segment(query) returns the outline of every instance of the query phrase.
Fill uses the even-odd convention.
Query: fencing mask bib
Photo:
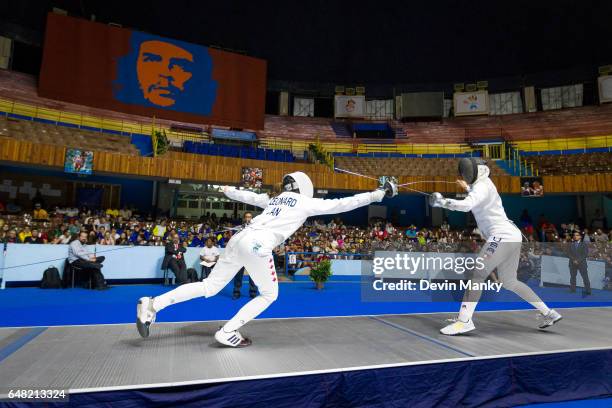
[[[485,172],[488,177],[488,168],[485,161],[481,158],[477,157],[471,157],[467,158],[461,158],[458,165],[458,173],[463,179],[467,183],[471,185],[476,182],[481,174],[484,176]]]
[[[305,173],[301,172],[294,172],[284,176],[282,182],[283,190],[295,192],[312,198],[314,190],[313,185],[309,177]]]

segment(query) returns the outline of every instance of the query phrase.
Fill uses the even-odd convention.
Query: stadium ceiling
[[[492,1],[488,0],[419,2],[382,0],[372,1],[317,0],[313,1],[198,1],[176,0],[168,1],[2,0],[0,10],[0,27],[19,26],[36,33],[44,33],[45,14],[54,7],[62,8],[72,15],[95,19],[104,23],[111,22],[165,36],[241,52],[268,60],[269,77],[274,80],[317,81],[344,83],[437,82],[511,76],[583,66],[594,66],[612,63],[612,26],[609,22],[612,6],[610,1],[541,0]]]

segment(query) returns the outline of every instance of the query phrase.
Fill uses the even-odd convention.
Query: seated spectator
[[[223,248],[227,245],[227,243],[231,237],[231,232],[229,231],[225,231],[222,235],[221,233],[217,235],[217,243],[218,247]]]
[[[40,236],[40,232],[36,229],[33,229],[31,235],[25,238],[24,243],[27,244],[45,244],[48,242]]]
[[[417,229],[415,225],[411,225],[406,231],[405,233],[406,237],[413,239],[416,239],[417,235]]]
[[[99,225],[97,228],[96,238],[99,240],[103,239],[106,234],[106,229],[103,225]]]
[[[129,240],[128,240],[125,232],[120,234],[119,238],[115,241],[115,245],[130,245],[130,244]]]
[[[133,229],[133,230],[129,236],[129,241],[134,244],[137,244],[137,241],[141,231],[140,230],[140,226],[137,224],[136,224]]]
[[[178,234],[174,234],[172,237],[172,241],[165,246],[165,256],[162,265],[162,269],[164,270],[168,268],[172,270],[176,278],[178,284],[188,283],[186,263],[185,264],[184,256],[186,249],[181,242]]]
[[[204,239],[203,235],[200,231],[192,240],[190,244],[188,245],[191,247],[204,247],[206,242],[206,239]]]
[[[2,242],[3,243],[20,243],[16,230],[12,229],[10,230],[9,230]]]
[[[583,242],[588,243],[592,242],[591,236],[588,229],[586,228],[585,227],[583,234],[583,239],[582,237]]]
[[[56,244],[68,244],[71,240],[71,234],[70,234],[68,229],[64,227],[63,226],[62,230],[59,235],[56,236],[51,242],[51,243]]]
[[[120,216],[124,219],[127,220],[131,218],[132,216],[132,211],[128,209],[128,208],[124,206],[119,212]]]
[[[161,237],[159,237],[153,236],[151,240],[150,242],[149,240],[149,245],[154,246],[164,246],[164,244]]]
[[[115,241],[111,236],[110,232],[106,232],[104,235],[104,237],[100,239],[98,243],[101,245],[115,245]]]
[[[186,226],[185,222],[181,222],[181,223],[178,229],[177,228],[177,233],[178,233],[181,240],[186,240],[188,237],[188,229]]]
[[[19,240],[19,242],[23,243],[28,236],[29,238],[32,234],[31,235],[31,230],[29,226],[25,226],[23,230],[18,234]]]
[[[85,245],[87,244],[88,236],[87,232],[84,231],[79,233],[78,238],[73,240],[69,245],[68,260],[71,266],[77,266],[91,274],[92,288],[100,290],[108,288],[104,276],[101,272],[102,264],[106,257],[103,256],[97,257],[93,254],[89,253]]]
[[[202,280],[208,277],[214,266],[217,262],[219,258],[220,254],[218,247],[214,246],[212,238],[207,238],[205,246],[200,252],[200,257],[202,269]]]
[[[191,247],[192,241],[193,243],[194,236],[192,232],[189,232],[186,239],[182,241],[189,247]]]
[[[155,226],[153,230],[153,235],[157,237],[164,237],[166,232],[167,227],[166,226],[166,220],[162,221]]]
[[[598,228],[593,235],[595,243],[596,242],[604,243],[608,242],[608,235],[603,232],[601,228]]]
[[[42,208],[40,203],[36,203],[34,207],[34,212],[33,210],[32,218],[35,220],[48,220],[49,216],[46,210]]]

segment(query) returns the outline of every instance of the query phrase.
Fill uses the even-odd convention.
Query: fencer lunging
[[[330,200],[313,198],[313,184],[307,175],[301,172],[294,172],[283,177],[282,184],[284,191],[275,197],[237,189],[233,187],[224,187],[224,192],[228,198],[262,208],[263,212],[252,220],[245,228],[230,239],[226,248],[208,277],[200,282],[186,284],[155,298],[140,298],[137,308],[137,328],[142,337],[148,337],[150,326],[155,320],[156,313],[173,304],[186,301],[198,297],[210,297],[215,295],[230,282],[241,268],[245,267],[261,293],[241,308],[235,316],[216,332],[215,338],[218,342],[231,347],[242,347],[250,345],[251,341],[240,334],[238,329],[264,311],[278,297],[278,283],[272,254],[272,250],[288,238],[311,216],[345,212],[380,201],[386,196],[391,197],[397,194],[397,189],[391,182],[387,182],[381,189],[344,198]]]
[[[439,193],[433,193],[430,199],[430,204],[434,207],[438,207],[465,212],[472,211],[480,231],[486,242],[479,255],[483,260],[485,268],[474,271],[473,282],[481,283],[496,267],[498,277],[502,283],[502,287],[515,293],[541,312],[542,319],[539,325],[541,329],[548,327],[562,319],[561,315],[548,307],[530,287],[517,279],[517,273],[520,257],[522,233],[507,217],[500,197],[494,184],[489,177],[489,169],[485,161],[479,158],[462,158],[459,162],[459,174],[463,180],[458,180],[458,184],[468,191],[467,197],[462,200],[446,199]],[[472,317],[481,296],[481,290],[466,290],[457,320],[453,323],[441,329],[441,334],[454,335],[465,333],[475,329]]]

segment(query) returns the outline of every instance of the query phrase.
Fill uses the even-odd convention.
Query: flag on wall
[[[454,116],[477,115],[485,115],[489,113],[489,108],[488,91],[484,90],[471,92],[458,92],[454,93]]]
[[[365,95],[335,95],[335,117],[339,118],[356,117],[365,117]]]

